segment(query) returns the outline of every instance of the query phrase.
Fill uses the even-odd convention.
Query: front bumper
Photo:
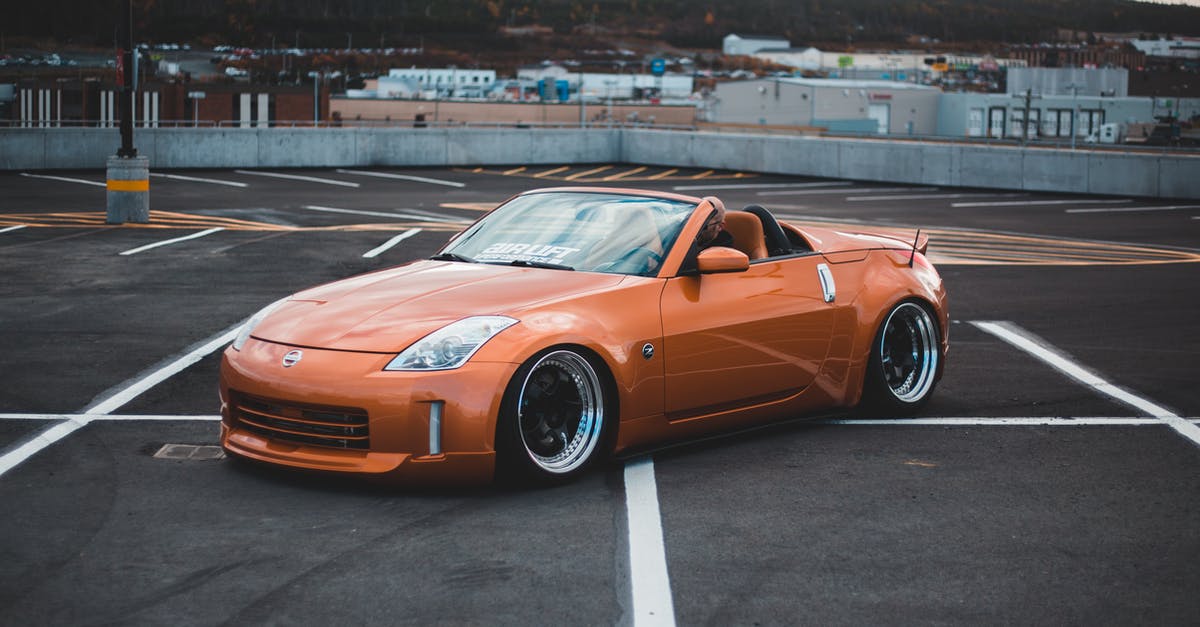
[[[455,370],[428,372],[387,372],[382,369],[395,355],[312,349],[261,341],[251,338],[239,352],[228,348],[222,357],[220,385],[222,423],[221,444],[228,453],[261,462],[314,470],[364,475],[402,482],[425,483],[477,483],[491,480],[495,464],[494,435],[503,393],[518,365],[504,362],[470,362]],[[362,425],[342,428],[321,421],[339,419],[344,412]],[[298,349],[304,355],[290,367],[283,366],[283,356]],[[344,430],[350,437],[328,436]]]

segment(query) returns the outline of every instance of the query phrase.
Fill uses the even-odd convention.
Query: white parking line
[[[840,189],[784,190],[786,191],[777,191],[759,192],[755,195],[762,196],[779,196],[802,195],[821,195],[855,193],[903,192],[918,192],[935,191],[939,188],[887,187],[880,188],[863,188],[850,190]]]
[[[846,426],[900,425],[905,426],[1056,426],[1067,427],[1090,426],[1163,426],[1162,420],[1155,418],[1131,417],[931,417],[925,418],[859,419],[825,419],[813,421],[813,424],[820,424]]]
[[[941,199],[947,199],[986,196],[1012,197],[1025,196],[1028,194],[997,194],[975,193],[946,193],[942,194],[924,194],[902,195],[866,196],[859,196],[847,197],[845,200],[854,202],[867,201],[910,200]]]
[[[435,214],[413,210],[400,210],[407,213],[397,213],[363,210],[358,210],[321,206],[306,205],[300,208],[307,210],[341,214],[370,216],[404,220],[412,220],[424,222],[449,223],[467,224],[471,221],[466,219],[447,216],[443,214]]]
[[[120,415],[93,413],[67,414],[11,413],[5,414],[0,412],[0,420],[19,420],[42,421],[67,420],[86,420],[90,422],[105,421],[217,421],[221,420],[221,415],[146,415],[124,414]]]
[[[1106,200],[1084,199],[1067,199],[1065,200],[1041,200],[1019,201],[995,202],[974,202],[952,203],[951,207],[960,208],[987,207],[1041,206],[1075,204],[1117,204],[1133,202],[1132,199],[1118,199]]]
[[[146,245],[119,253],[119,255],[126,256],[135,254],[156,248],[169,245],[180,242],[200,238],[224,230],[224,227],[216,227],[188,235]]]
[[[238,169],[233,171],[240,174],[260,176],[285,179],[320,183],[324,184],[357,188],[361,186],[358,183],[308,176],[270,172],[243,170]]]
[[[406,213],[401,215],[408,215],[416,217],[422,217],[428,221],[448,223],[470,224],[474,220],[448,214],[432,212],[418,209],[397,209]]]
[[[373,258],[388,250],[400,242],[421,232],[421,228],[414,228],[397,235],[386,242],[362,255],[363,258]]]
[[[748,189],[796,188],[827,187],[836,187],[849,186],[855,183],[847,181],[823,181],[822,182],[788,183],[728,184],[690,185],[675,186],[671,189],[678,191],[715,190]]]
[[[40,175],[25,173],[21,173],[21,176],[27,177],[76,183],[102,187],[107,187],[107,182],[97,182],[88,180],[65,177],[48,175]]]
[[[674,626],[675,620],[672,597],[666,560],[661,518],[652,457],[647,456],[626,462],[624,476],[629,537],[630,585],[632,590],[633,624],[637,627],[656,625]]]
[[[1138,207],[1110,208],[1077,208],[1064,210],[1067,213],[1116,213],[1139,212],[1147,212],[1190,209],[1200,208],[1200,205],[1177,205],[1175,206],[1160,206]]]
[[[1200,446],[1200,427],[1170,411],[1148,400],[1111,383],[1072,360],[1053,346],[1010,322],[1002,321],[972,321],[971,324],[1026,352],[1086,386],[1159,419],[1196,444]]]
[[[1161,419],[1141,417],[1044,417],[954,417],[831,419],[798,420],[806,424],[838,426],[1041,426],[1066,427],[1099,426],[1166,426]],[[220,421],[221,415],[154,414],[42,413],[0,413],[0,420],[51,421],[80,419],[94,422],[147,421]],[[1193,417],[1184,419],[1195,424],[1200,424],[1200,418]]]
[[[222,185],[241,188],[249,187],[247,183],[214,179],[195,177],[180,175],[160,173],[150,173],[150,177],[156,177],[189,182],[198,182]]]
[[[0,476],[41,451],[95,420],[97,416],[108,415],[146,391],[185,369],[216,350],[232,342],[246,321],[242,321],[211,338],[195,345],[178,357],[141,375],[84,409],[80,415],[69,416],[66,421],[53,426],[0,457]]]
[[[363,171],[355,170],[338,169],[334,171],[339,173],[363,176],[413,181],[460,188],[465,187],[465,183],[423,177],[382,172]]]
[[[28,225],[17,225],[4,228],[0,228],[0,233],[5,233],[17,230],[26,228]]]

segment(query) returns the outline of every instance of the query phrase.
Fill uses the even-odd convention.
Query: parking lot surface
[[[1190,201],[937,188],[620,164],[502,168],[155,171],[152,177],[150,225],[105,226],[104,171],[0,172],[0,501],[0,622],[7,624],[437,623],[442,624],[896,624],[929,623],[1192,624],[1200,613],[1200,511],[1199,368],[1200,204]],[[944,380],[919,417],[868,421],[826,415],[612,461],[575,483],[547,490],[498,487],[446,490],[394,489],[349,480],[267,469],[205,454],[217,443],[217,365],[232,330],[262,306],[305,287],[429,256],[483,212],[520,190],[561,185],[640,187],[722,197],[729,208],[760,203],[788,222],[864,224],[905,233],[921,227],[950,294],[951,348]],[[200,447],[194,457],[155,456],[171,443]]]

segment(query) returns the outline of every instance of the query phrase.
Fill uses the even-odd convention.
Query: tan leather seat
[[[761,259],[769,256],[761,221],[756,215],[741,211],[727,211],[725,218],[725,230],[731,234],[734,240],[734,247],[743,252],[752,260]]]

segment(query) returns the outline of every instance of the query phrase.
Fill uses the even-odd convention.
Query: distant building
[[[728,55],[752,55],[764,49],[786,49],[790,47],[790,43],[787,39],[773,36],[761,35],[745,35],[732,33],[723,38],[723,54]]]
[[[792,67],[798,70],[830,73],[830,77],[870,80],[895,80],[909,82],[919,82],[925,77],[937,72],[934,60],[942,58],[947,70],[962,71],[974,70],[993,71],[1008,67],[1017,67],[1026,65],[1025,61],[1017,59],[996,58],[986,55],[939,55],[923,52],[910,51],[884,52],[829,52],[810,47],[801,49],[770,49],[757,52],[752,56],[777,64]]]
[[[1146,53],[1121,45],[1096,45],[1090,46],[1073,44],[1071,45],[1027,45],[1011,46],[1007,52],[1008,56],[1022,60],[1028,67],[1064,67],[1093,68],[1119,67],[1129,69],[1142,68],[1146,63]]]
[[[440,97],[452,97],[481,98],[490,90],[496,81],[496,70],[477,70],[450,68],[413,68],[389,70],[387,78],[407,80],[418,86],[423,91],[433,91]]]
[[[1026,137],[1031,140],[1070,138],[1073,128],[1078,140],[1098,134],[1102,125],[1109,123],[1128,125],[1152,122],[1158,117],[1178,113],[1183,120],[1200,114],[1200,99],[1168,99],[1057,95],[1030,99],[1028,110],[1023,96],[1004,94],[955,93],[942,95],[938,106],[937,135],[977,138],[999,138],[1022,139]]]
[[[693,75],[668,73],[663,75],[618,73],[571,72],[558,65],[538,65],[519,68],[517,78],[535,83],[544,81],[552,85],[559,81],[566,81],[570,93],[579,94],[581,84],[584,98],[590,100],[646,100],[654,98],[673,100],[685,100],[691,97],[694,87]]]
[[[1067,96],[1076,95],[1123,97],[1128,96],[1129,71],[1124,68],[1091,69],[1087,68],[1010,68],[1007,72],[1007,93],[1011,95],[1023,94],[1027,91],[1040,96],[1063,95]]]
[[[714,93],[715,101],[711,108],[711,122],[719,123],[753,124],[769,126],[821,127],[836,132],[854,132],[878,134],[925,135],[934,133],[936,125],[939,90],[933,87],[890,81],[788,78],[771,78],[719,83]]]
[[[138,127],[211,126],[215,125],[245,128],[274,126],[279,123],[312,122],[315,116],[324,121],[328,114],[328,86],[319,87],[314,107],[314,92],[311,87],[269,86],[238,83],[170,83],[146,82],[134,95],[132,117]],[[8,114],[11,125],[21,127],[53,127],[72,126],[115,127],[120,123],[119,87],[110,82],[91,79],[59,79],[55,80],[22,80],[15,85],[14,100]]]
[[[1138,50],[1148,56],[1196,59],[1200,58],[1200,39],[1188,38],[1182,39],[1134,40],[1128,42]]]

